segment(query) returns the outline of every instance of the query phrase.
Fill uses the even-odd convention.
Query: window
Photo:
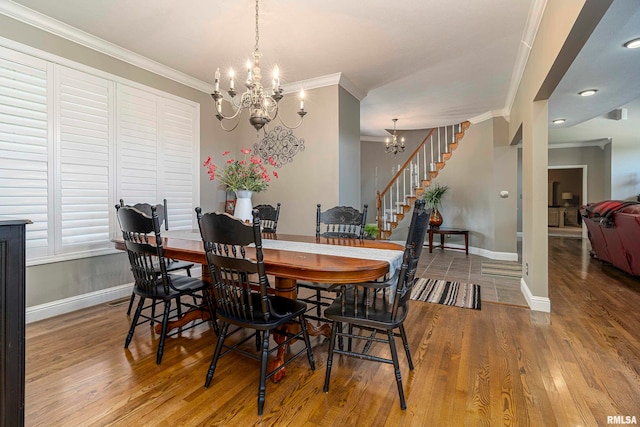
[[[199,105],[98,71],[87,72],[8,49],[0,46],[0,215],[30,219],[34,223],[27,226],[27,259],[46,262],[93,254],[112,248],[110,241],[118,229],[114,206],[121,197],[127,203],[168,201],[171,229],[194,229],[194,208],[198,203]]]

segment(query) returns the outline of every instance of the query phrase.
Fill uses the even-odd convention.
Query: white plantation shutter
[[[119,232],[114,206],[121,197],[128,203],[168,201],[170,228],[175,229],[193,229],[195,224],[193,210],[199,200],[199,104],[189,101],[64,60],[66,66],[0,46],[0,217],[25,218],[34,222],[27,226],[27,259],[35,263],[64,260],[103,252],[113,247],[109,239]]]
[[[111,210],[110,183],[111,168],[110,153],[111,140],[110,93],[113,89],[111,83],[105,79],[67,68],[59,67],[56,89],[59,99],[59,106],[57,110],[59,159],[59,181],[56,205],[59,209],[59,222],[56,252],[64,252],[107,247],[109,243],[109,219]]]
[[[117,197],[124,199],[126,204],[145,202],[153,204],[161,202],[158,198],[158,133],[157,129],[158,113],[157,97],[153,94],[118,83],[117,88],[117,144],[118,180]]]
[[[171,100],[164,99],[162,103],[162,113],[160,122],[162,123],[161,136],[162,168],[161,182],[163,191],[162,198],[167,200],[169,225],[170,230],[185,229],[189,230],[194,228],[194,180],[198,171],[194,170],[196,157],[196,148],[198,143],[196,139],[196,108],[192,105]]]
[[[50,166],[49,133],[49,107],[47,62],[3,48],[0,51],[0,215],[32,220],[32,224],[26,226],[27,256],[46,256],[49,252],[49,230],[51,226],[49,195]]]

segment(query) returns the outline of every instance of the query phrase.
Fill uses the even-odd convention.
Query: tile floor
[[[520,279],[505,277],[482,275],[481,270],[482,261],[495,261],[488,258],[472,254],[467,255],[462,251],[435,249],[430,254],[426,246],[422,252],[419,264],[419,269],[416,274],[420,277],[424,277],[478,284],[481,288],[481,301],[528,306],[520,288]]]

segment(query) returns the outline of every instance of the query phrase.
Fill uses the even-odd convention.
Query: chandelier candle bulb
[[[280,84],[279,79],[279,69],[277,65],[276,65],[273,72],[273,77],[274,93],[278,93]]]
[[[217,68],[215,74],[215,92],[219,92],[219,88],[220,72],[219,68]]]
[[[230,69],[229,73],[230,81],[230,90],[233,91],[234,89],[234,73],[233,69]]]
[[[300,94],[300,110],[304,110],[304,89],[301,89]]]

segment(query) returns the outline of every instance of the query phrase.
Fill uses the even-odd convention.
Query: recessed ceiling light
[[[594,95],[597,91],[597,89],[588,89],[590,90],[585,90],[578,93],[581,96],[590,96]]]
[[[640,48],[640,38],[636,38],[625,43],[624,44],[623,46],[627,48],[633,49],[636,48]]]
[[[558,118],[560,119],[556,119],[551,122],[554,124],[560,124],[566,122],[566,119],[562,118]]]

